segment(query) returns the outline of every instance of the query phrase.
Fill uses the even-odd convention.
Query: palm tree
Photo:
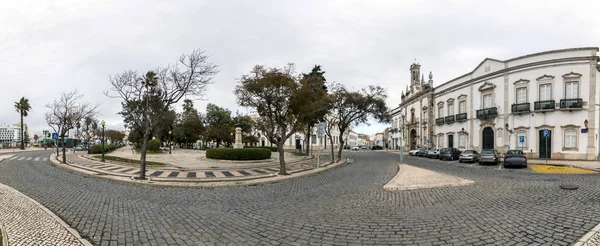
[[[18,113],[20,113],[21,119],[21,145],[20,149],[23,150],[25,149],[25,144],[23,124],[23,117],[27,117],[28,113],[31,109],[31,107],[29,103],[29,100],[23,97],[17,102],[15,102],[15,108]]]
[[[34,134],[34,138],[33,136],[35,143],[38,143],[38,141],[40,137],[36,134]]]

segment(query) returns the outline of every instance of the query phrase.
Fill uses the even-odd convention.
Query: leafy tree
[[[48,104],[46,106],[50,111],[45,113],[44,117],[47,123],[54,131],[58,133],[64,143],[65,134],[70,130],[74,128],[76,123],[81,121],[84,119],[94,117],[97,113],[97,109],[98,105],[93,106],[88,103],[81,102],[83,95],[79,94],[76,90],[71,92],[63,92],[59,98]],[[66,148],[63,143],[63,155],[62,162],[66,164]]]
[[[300,87],[293,64],[288,64],[288,66],[281,68],[266,68],[262,66],[255,66],[253,70],[247,75],[243,75],[235,90],[238,104],[241,106],[255,108],[260,117],[256,120],[256,128],[265,134],[265,135],[272,143],[276,143],[278,148],[280,165],[280,174],[287,175],[284,157],[284,151],[283,146],[286,140],[298,130],[300,123],[296,117],[293,110],[296,106],[292,104],[292,98]]]
[[[292,98],[292,102],[294,113],[298,118],[303,129],[305,129],[306,143],[306,153],[310,154],[310,139],[312,135],[312,127],[319,122],[323,122],[326,115],[331,107],[330,99],[328,95],[328,89],[326,85],[326,80],[324,76],[324,72],[319,65],[315,65],[310,73],[301,75],[300,83],[301,87]]]
[[[385,89],[379,86],[375,86],[371,85],[358,91],[349,91],[341,84],[335,84],[331,96],[333,118],[335,119],[337,127],[340,133],[339,136],[339,148],[337,156],[339,161],[341,159],[341,155],[345,142],[342,134],[348,130],[351,124],[355,124],[356,125],[368,122],[369,116],[380,122],[385,123],[389,122],[390,118],[389,111],[386,105],[387,94]]]
[[[28,116],[28,112],[31,110],[31,106],[28,99],[24,97],[23,97],[17,102],[15,102],[15,108],[18,113],[20,113],[20,118],[21,122],[20,127],[21,125],[21,145],[20,149],[22,150],[26,149],[25,148],[24,126],[23,118]]]
[[[121,131],[117,130],[109,129],[107,130],[105,130],[105,137],[113,144],[118,143],[122,143],[122,142],[125,137],[125,133]]]
[[[217,72],[216,66],[208,61],[208,57],[201,50],[194,50],[190,55],[181,55],[176,64],[156,69],[148,72],[143,77],[134,71],[127,71],[109,77],[114,95],[105,94],[110,97],[121,98],[123,109],[121,113],[128,128],[133,129],[140,128],[144,129],[140,161],[140,179],[146,179],[146,154],[151,133],[156,130],[157,124],[165,112],[187,95],[202,97],[208,84],[212,84],[212,78]]]
[[[192,101],[188,99],[184,100],[183,111],[179,116],[179,122],[176,127],[180,129],[177,130],[179,140],[189,146],[189,143],[193,143],[199,140],[201,135],[205,132],[205,127],[202,118],[196,109],[195,109]]]
[[[206,110],[206,121],[207,125],[206,134],[207,140],[216,142],[218,148],[221,143],[231,143],[232,139],[233,127],[233,122],[231,117],[231,113],[228,109],[222,108],[214,104],[208,103]]]
[[[237,112],[235,117],[233,117],[232,122],[233,123],[232,127],[234,127],[234,128],[239,126],[242,130],[242,142],[245,143],[253,144],[258,143],[258,139],[257,137],[252,135],[252,131],[254,127],[254,122],[251,117],[250,117],[246,115],[241,115]]]
[[[38,142],[40,138],[37,134],[34,134],[33,138],[34,138],[35,143],[39,143]]]

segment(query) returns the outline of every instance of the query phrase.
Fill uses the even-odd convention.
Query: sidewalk
[[[598,161],[589,161],[567,160],[556,160],[536,159],[528,159],[528,164],[544,164],[559,165],[563,165],[577,167],[594,170],[596,171],[600,170],[600,162]]]
[[[87,245],[92,245],[86,240],[82,238],[77,231],[73,229],[57,216],[37,202],[16,190],[10,187],[0,183],[0,229],[2,233],[2,240],[1,245]]]
[[[136,182],[143,182],[161,185],[192,186],[204,186],[217,187],[234,186],[253,185],[261,183],[270,183],[320,172],[346,164],[345,160],[331,164],[329,156],[321,156],[320,167],[317,168],[316,158],[307,159],[292,161],[286,161],[287,172],[291,175],[279,175],[279,160],[270,162],[248,165],[238,162],[239,168],[232,165],[237,163],[227,163],[227,165],[208,167],[201,166],[197,168],[185,169],[171,166],[163,167],[155,167],[149,166],[146,171],[147,181],[139,181],[132,178],[140,175],[139,165],[112,161],[103,162],[93,159],[86,155],[75,153],[67,153],[67,164],[62,164],[56,160],[54,155],[50,156],[51,161],[58,166],[63,167],[90,175],[125,181]]]
[[[24,152],[35,151],[44,150],[44,148],[41,148],[32,147],[28,148],[24,149],[26,150],[21,150],[18,148],[0,149],[0,154],[11,153],[19,153]],[[50,147],[49,149],[51,149]]]

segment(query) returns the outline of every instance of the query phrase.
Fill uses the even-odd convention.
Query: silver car
[[[480,156],[478,152],[474,150],[466,150],[460,154],[459,158],[459,162],[467,162],[465,161],[472,162],[478,162],[480,158]]]
[[[429,148],[427,151],[426,157],[427,156],[429,158],[434,158],[438,159],[439,157],[439,149],[437,148]]]
[[[499,158],[499,154],[496,150],[492,149],[483,149],[480,155],[479,165],[480,164],[484,164],[491,163],[495,165],[496,165],[500,162]]]

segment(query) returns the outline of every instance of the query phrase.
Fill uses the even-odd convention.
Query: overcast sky
[[[105,97],[102,92],[110,89],[108,75],[132,69],[143,73],[158,66],[174,62],[178,56],[197,48],[205,50],[220,71],[208,89],[206,100],[194,103],[203,112],[208,102],[233,110],[248,111],[237,106],[233,90],[239,78],[257,64],[280,67],[289,62],[295,63],[300,72],[307,72],[316,64],[322,65],[328,80],[346,84],[350,88],[359,89],[371,84],[378,84],[388,89],[388,104],[391,108],[400,104],[400,94],[409,82],[409,66],[416,59],[424,73],[433,72],[435,86],[472,70],[486,57],[504,60],[514,57],[548,50],[577,47],[600,46],[600,1],[500,1],[352,1],[348,0],[294,1],[290,0],[256,1],[174,1],[128,0],[112,1],[22,1],[4,1],[0,6],[0,69],[1,73],[0,123],[18,123],[19,115],[15,111],[13,103],[23,96],[30,99],[32,110],[25,120],[32,134],[47,128],[42,116],[47,110],[44,106],[64,91],[79,90],[88,102],[100,104],[101,114],[98,118],[107,121],[107,128],[122,128],[122,119],[116,114],[120,109],[120,100]],[[358,132],[372,134],[384,130],[384,124],[357,127]]]

